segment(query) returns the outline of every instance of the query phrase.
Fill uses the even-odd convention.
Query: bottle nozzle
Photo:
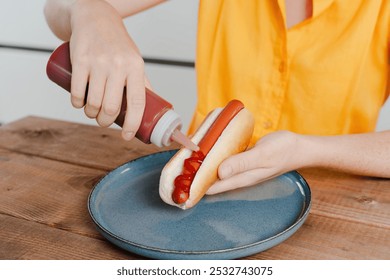
[[[195,144],[184,134],[179,130],[177,129],[175,129],[172,134],[171,137],[172,140],[176,142],[193,151],[198,151],[199,149],[199,147]]]
[[[178,143],[189,149],[194,151],[198,151],[199,147],[192,142],[189,138],[180,131],[182,124],[180,117],[177,113],[172,110],[168,110],[158,121],[152,132],[150,139],[152,143],[159,147],[169,146],[173,141]]]

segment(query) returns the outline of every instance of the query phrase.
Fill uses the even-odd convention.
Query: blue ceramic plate
[[[102,235],[111,242],[120,247],[136,254],[156,259],[234,259],[254,254],[275,246],[290,237],[303,223],[308,215],[311,203],[310,188],[304,179],[296,172],[290,172],[255,186],[212,196],[206,196],[194,207],[188,210],[183,210],[166,204],[160,199],[158,191],[160,173],[163,167],[176,151],[170,151],[150,155],[129,162],[110,172],[94,187],[89,197],[88,206],[91,217]]]

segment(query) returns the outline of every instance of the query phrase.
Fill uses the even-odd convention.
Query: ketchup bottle
[[[174,141],[179,143],[192,150],[198,150],[198,147],[180,131],[182,124],[180,116],[173,110],[173,106],[168,102],[150,90],[145,87],[145,95],[146,101],[145,108],[141,124],[136,134],[138,139],[147,144],[152,143],[159,147],[168,146]],[[71,82],[72,68],[70,58],[69,41],[59,46],[51,55],[47,64],[46,71],[49,78],[51,80],[66,90],[70,92],[71,86]],[[127,104],[126,99],[126,87],[123,93],[121,109],[115,123],[122,127],[125,117]],[[87,91],[86,93],[85,102],[87,95]]]

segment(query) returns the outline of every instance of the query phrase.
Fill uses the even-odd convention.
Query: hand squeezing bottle
[[[168,102],[150,90],[145,87],[145,96],[146,100],[145,108],[141,124],[136,134],[138,139],[147,144],[152,143],[159,147],[168,146],[174,141],[190,149],[195,151],[199,149],[191,140],[180,131],[182,124],[180,116],[173,110],[173,106]],[[69,50],[69,42],[62,44],[53,52],[48,61],[46,71],[49,78],[51,80],[66,90],[70,92],[71,86],[71,81],[72,69]],[[122,126],[125,118],[127,104],[126,99],[126,89],[124,89],[122,103],[120,112],[115,122],[117,125]]]

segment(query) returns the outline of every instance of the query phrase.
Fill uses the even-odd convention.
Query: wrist
[[[86,23],[93,21],[97,21],[101,20],[110,15],[115,14],[121,19],[118,12],[107,2],[103,0],[73,0],[68,6],[68,11],[70,23],[72,28],[79,24],[83,25]]]
[[[317,167],[322,165],[322,161],[321,151],[323,151],[322,142],[320,136],[316,136],[300,134],[296,134],[296,141],[297,145],[296,146],[297,156],[300,160],[299,164],[299,168],[313,167]]]
[[[340,144],[334,136],[324,136],[306,135],[302,135],[302,144],[305,150],[306,156],[306,167],[325,167],[330,168],[338,165],[340,158],[336,155],[341,152],[338,143]]]

